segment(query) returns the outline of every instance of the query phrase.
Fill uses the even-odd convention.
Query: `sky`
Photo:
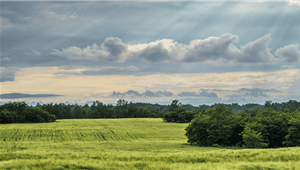
[[[263,104],[267,99],[276,102],[286,102],[290,100],[300,100],[300,0],[278,1],[227,1],[223,0],[209,1],[149,1],[145,2],[135,1],[67,1],[63,2],[55,1],[1,1],[0,54],[1,58],[0,73],[0,103],[19,101],[49,103],[87,103],[98,100],[104,103],[115,103],[119,99],[124,99],[128,101],[166,104],[170,104],[172,100],[177,99],[184,104],[188,103],[194,105],[221,103],[256,103]]]

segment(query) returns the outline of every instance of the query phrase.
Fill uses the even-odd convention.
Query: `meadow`
[[[227,170],[238,169],[259,170],[266,169],[270,170],[283,169],[300,169],[300,147],[264,149],[247,149],[235,147],[201,147],[188,144],[184,129],[187,127],[188,123],[169,123],[163,122],[161,118],[129,118],[127,119],[64,119],[49,123],[28,123],[0,124],[0,169],[10,170],[15,169],[79,169],[108,169],[112,170],[116,169],[160,169],[164,170],[183,169],[214,169]]]

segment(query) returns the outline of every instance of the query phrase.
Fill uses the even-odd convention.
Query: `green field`
[[[58,120],[52,123],[3,124],[0,125],[0,169],[112,169],[171,169],[169,170],[178,169],[243,169],[255,170],[266,169],[300,169],[300,147],[269,149],[252,149],[201,147],[188,145],[186,136],[184,135],[187,124],[171,123],[166,123],[159,119],[73,119],[71,120]]]

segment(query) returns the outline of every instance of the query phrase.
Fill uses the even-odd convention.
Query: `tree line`
[[[292,112],[287,108],[280,111],[270,108],[263,110],[259,108],[252,110],[248,110],[246,109],[237,113],[232,111],[232,109],[228,108],[224,105],[220,105],[215,108],[206,110],[198,113],[185,130],[186,130],[186,135],[190,144],[196,144],[202,146],[210,146],[214,145],[229,146],[236,146],[250,148],[274,148],[288,146],[300,146],[300,110],[297,109]]]
[[[212,105],[203,105],[195,106],[188,104],[182,104],[177,100],[173,100],[171,104],[165,105],[136,102],[138,103],[129,102],[123,99],[119,99],[115,105],[109,104],[105,104],[99,101],[94,101],[91,105],[85,104],[85,105],[58,103],[36,104],[36,106],[30,106],[24,102],[11,102],[0,106],[0,123],[27,122],[42,122],[55,121],[55,119],[66,119],[89,118],[146,118],[150,117],[155,118],[162,118],[168,122],[189,122],[198,114],[204,112],[209,109],[215,108],[220,105],[225,105],[222,103],[216,103]],[[229,104],[225,104],[226,107],[232,109],[233,112],[239,112],[246,109],[251,110],[258,108],[263,110],[271,108],[277,111],[281,111],[285,109],[289,109],[291,113],[298,108],[300,109],[300,102],[291,99],[290,101],[281,103],[274,103],[271,101],[266,101],[264,105],[248,103],[250,104],[240,105],[236,103]],[[32,114],[40,115],[35,118],[31,118],[25,115],[34,115]]]

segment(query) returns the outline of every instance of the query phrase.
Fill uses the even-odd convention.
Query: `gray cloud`
[[[299,44],[290,44],[292,45],[288,45],[283,47],[276,50],[275,55],[281,58],[286,62],[295,62],[299,61],[300,57],[300,55]]]
[[[283,61],[275,57],[271,53],[267,43],[271,40],[270,33],[264,36],[246,44],[239,49],[232,43],[238,40],[238,36],[228,33],[223,35],[220,37],[209,37],[203,40],[198,40],[200,39],[193,40],[187,45],[175,42],[171,39],[164,39],[146,44],[124,44],[121,39],[112,37],[108,38],[99,46],[95,44],[82,49],[78,47],[73,46],[63,49],[60,51],[56,49],[50,54],[66,57],[70,59],[101,60],[111,62],[124,62],[128,60],[140,60],[155,63],[159,63],[167,61],[183,63],[192,63],[221,60],[220,59],[237,63],[254,64],[275,64]],[[297,45],[290,45],[277,50],[277,55],[282,56],[283,54],[286,62],[298,61],[299,50]],[[291,48],[293,52],[290,52]]]
[[[138,91],[132,90],[128,90],[128,91],[123,93],[119,92],[115,92],[115,91],[109,96],[112,97],[127,97],[125,96],[134,97],[168,97],[173,96],[173,93],[171,92],[169,92],[165,90],[166,91],[161,91],[153,92],[149,90],[147,90],[147,91],[143,93],[139,93]]]
[[[225,97],[229,97],[233,99],[238,99],[244,97],[251,97],[258,98],[260,97],[267,98],[271,97],[267,94],[265,93],[269,92],[276,93],[282,92],[276,89],[271,89],[255,88],[251,88],[253,89],[247,88],[242,88],[237,91],[239,92],[248,92],[242,95],[232,94],[233,95],[228,95]]]
[[[265,93],[261,92],[249,92],[251,93],[247,93],[243,96],[249,96],[257,98],[260,97],[269,98],[270,96]]]
[[[234,35],[228,33],[223,35],[220,38],[216,37],[210,37],[203,40],[194,40],[190,42],[189,46],[186,47],[188,52],[186,53],[184,59],[181,61],[188,62],[201,62],[209,60],[213,61],[222,58],[228,59],[232,56],[228,55],[230,53],[234,53],[234,51],[239,51],[231,44],[235,41],[238,40],[238,37]]]
[[[109,37],[99,46],[97,44],[93,44],[93,46],[88,46],[85,48],[81,48],[74,46],[69,47],[61,50],[54,49],[52,53],[50,54],[65,57],[69,59],[84,60],[96,60],[114,62],[124,62],[127,51],[127,45],[124,44],[119,38]]]
[[[134,74],[138,72],[139,72],[139,68],[138,68],[134,66],[122,67],[115,67],[103,66],[103,67],[92,69],[87,70],[83,71],[77,71],[71,70],[63,71],[55,73],[56,74],[61,74],[78,75],[113,75],[123,75]]]
[[[260,97],[269,98],[270,96],[265,93],[268,92],[273,92],[277,93],[281,91],[274,89],[269,89],[255,88],[251,89],[247,88],[242,88],[238,91],[243,91],[248,92],[250,93],[246,93],[242,96],[246,97],[246,96],[250,97],[254,97],[256,98]]]
[[[256,40],[252,42],[247,43],[246,45],[241,47],[241,54],[242,54],[241,57],[236,56],[237,61],[240,63],[267,63],[274,62],[275,60],[274,56],[270,53],[270,49],[268,47],[267,42],[271,40],[270,35],[268,34],[263,37]],[[240,55],[239,53],[237,53],[233,55]]]
[[[61,96],[63,95],[47,94],[31,94],[15,93],[10,93],[6,94],[1,94],[0,97],[2,99],[13,99],[28,98],[39,98],[52,97],[56,97]]]
[[[20,69],[16,68],[7,68],[1,67],[0,70],[0,82],[13,81],[15,81],[15,75],[18,70]]]
[[[145,48],[136,54],[134,54],[138,56],[138,58],[143,58],[148,61],[153,62],[162,62],[170,59],[170,57],[168,53],[168,50],[164,47],[162,42],[159,43],[154,45],[149,45]]]
[[[183,97],[201,97],[212,98],[216,98],[218,97],[216,93],[212,92],[211,93],[207,92],[206,92],[204,89],[201,93],[197,94],[194,92],[182,92],[178,94],[178,96]]]
[[[248,89],[250,88],[242,88],[238,91],[244,91],[256,93],[265,92],[282,92],[276,89],[270,89],[256,88]]]

